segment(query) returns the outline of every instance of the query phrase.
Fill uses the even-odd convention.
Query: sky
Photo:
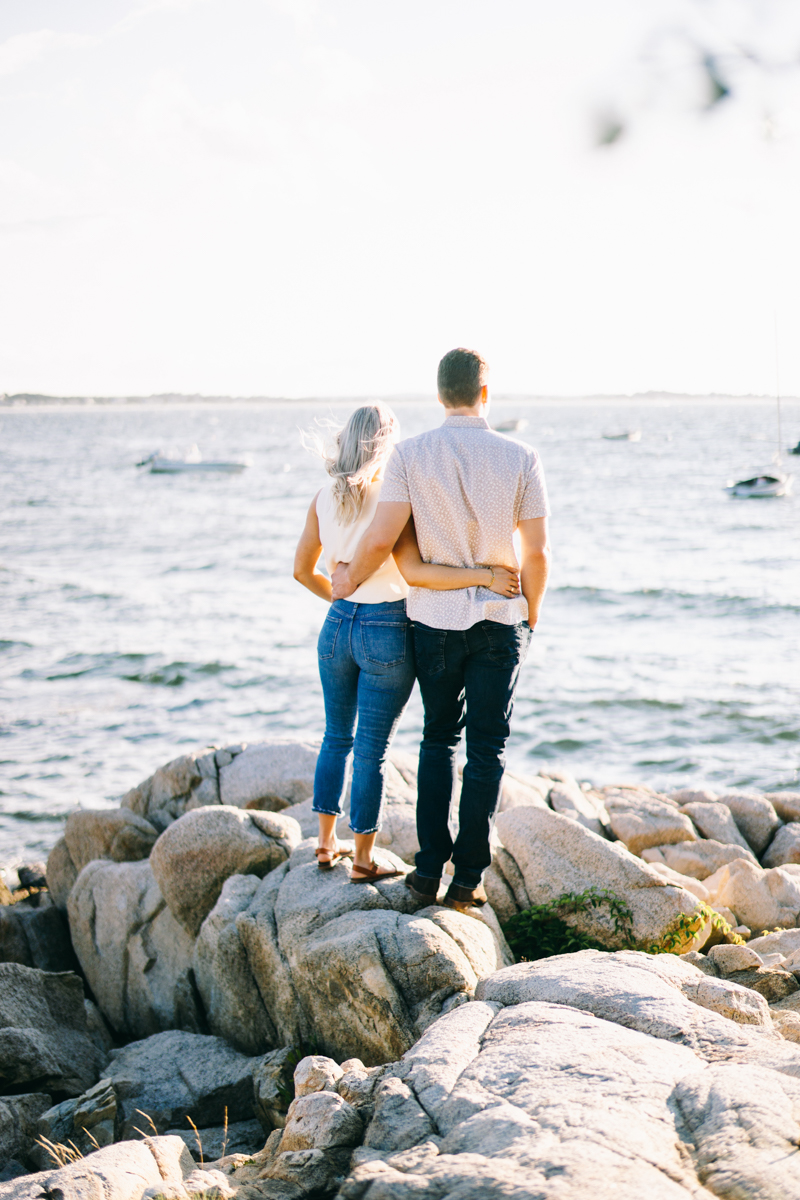
[[[455,344],[477,347],[490,361],[494,393],[549,395],[622,394],[656,391],[770,395],[777,385],[784,394],[800,394],[800,66],[800,6],[790,0],[301,0],[0,0],[0,391],[71,395],[147,395],[166,392],[283,397],[430,394],[439,357]],[[734,93],[706,112],[710,92],[699,62],[710,52]],[[598,145],[598,131],[620,121],[625,133],[610,145]]]

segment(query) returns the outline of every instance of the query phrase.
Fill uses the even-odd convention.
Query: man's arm
[[[549,570],[550,552],[546,517],[519,521],[519,529],[521,540],[521,590],[528,603],[528,623],[532,630],[536,626],[545,592]]]
[[[359,542],[355,555],[349,564],[339,563],[333,573],[332,580],[333,587],[332,600],[345,599],[384,563],[391,554],[395,544],[411,514],[411,505],[407,502],[379,501],[375,517]]]

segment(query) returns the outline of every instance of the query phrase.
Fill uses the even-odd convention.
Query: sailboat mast
[[[775,310],[774,315],[775,372],[775,387],[777,414],[777,433],[778,437],[777,462],[779,466],[782,458],[782,433],[781,410],[780,384],[779,363],[779,349],[778,330],[777,313]]]

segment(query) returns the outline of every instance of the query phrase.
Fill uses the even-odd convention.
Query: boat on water
[[[633,430],[614,433],[603,433],[602,436],[604,440],[625,441],[636,442],[640,441],[642,435],[641,430]]]
[[[165,456],[158,450],[137,464],[138,468],[148,468],[150,473],[161,474],[172,474],[206,472],[237,474],[243,472],[250,464],[245,461],[204,460],[196,444],[183,458]]]
[[[764,474],[740,481],[729,481],[724,490],[730,495],[739,498],[764,498],[784,496],[790,492],[792,483],[792,477],[781,473],[775,474]]]
[[[518,419],[508,419],[492,426],[493,430],[499,432],[516,432],[525,429],[528,425],[528,421],[522,417]]]

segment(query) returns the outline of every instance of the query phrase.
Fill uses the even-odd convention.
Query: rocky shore
[[[6,873],[0,924],[0,1199],[120,1200],[209,1198],[251,1200],[547,1198],[710,1197],[800,1197],[800,793],[684,791],[665,796],[633,783],[594,788],[566,776],[506,776],[486,886],[491,904],[464,912],[416,903],[401,880],[352,887],[345,862],[325,874],[316,868],[311,800],[317,746],[288,741],[211,748],[173,760],[125,795],[117,808],[73,812],[43,872]],[[387,809],[378,854],[397,865],[414,861],[416,763],[395,751],[387,768]],[[519,936],[553,922],[583,950],[543,957]]]

